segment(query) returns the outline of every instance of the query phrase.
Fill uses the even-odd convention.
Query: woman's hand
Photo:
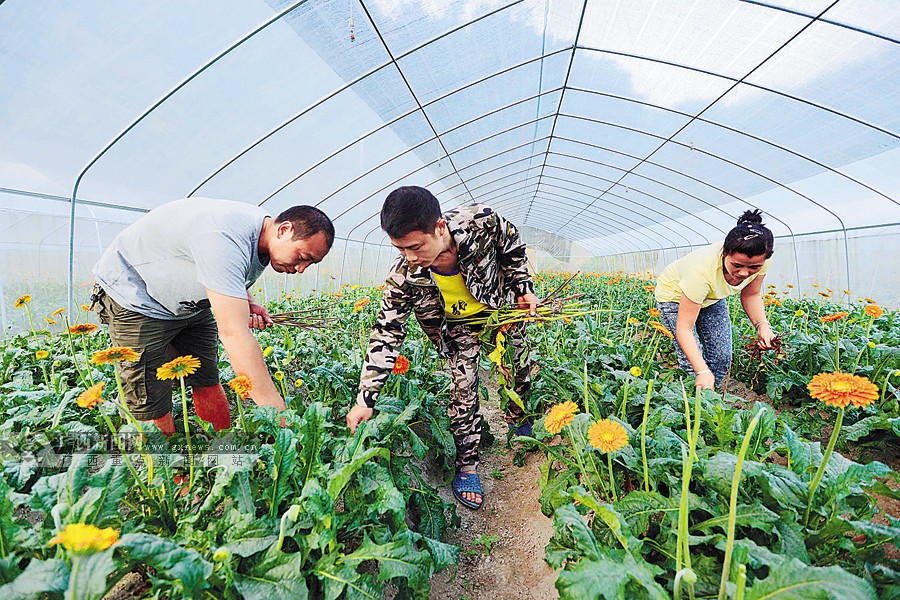
[[[713,374],[710,370],[706,369],[701,371],[696,374],[695,387],[701,389],[715,389],[715,378]]]
[[[776,337],[770,325],[766,320],[758,325],[757,330],[758,341],[757,343],[760,349],[768,350],[773,348],[772,340]]]

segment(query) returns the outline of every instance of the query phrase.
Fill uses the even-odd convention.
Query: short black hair
[[[285,210],[276,217],[276,223],[290,221],[293,226],[293,233],[292,240],[307,239],[321,232],[325,235],[329,250],[334,242],[335,230],[332,222],[326,214],[316,207],[306,205],[292,206]]]
[[[736,253],[741,253],[749,257],[765,255],[766,260],[773,255],[774,235],[762,222],[762,214],[760,209],[745,211],[738,220],[736,226],[727,234],[723,247],[724,256]]]
[[[405,186],[396,189],[389,194],[385,200],[380,215],[381,228],[393,239],[402,238],[414,231],[420,231],[426,233],[433,233],[438,221],[441,217],[440,205],[436,197],[426,189],[418,186]]]

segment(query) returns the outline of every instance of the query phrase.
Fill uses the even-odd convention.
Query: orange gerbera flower
[[[55,317],[60,315],[61,313],[66,311],[68,309],[64,308],[60,308],[58,309],[52,313],[51,312],[51,317]]]
[[[90,362],[97,365],[116,363],[124,361],[132,362],[136,362],[140,359],[140,355],[133,349],[129,347],[111,347],[104,350],[98,351],[93,354]]]
[[[78,406],[89,409],[92,409],[105,400],[102,395],[105,384],[101,381],[80,394],[76,400]]]
[[[164,364],[157,369],[157,379],[164,380],[177,379],[181,379],[190,375],[197,371],[201,365],[200,360],[190,355],[178,357]]]
[[[863,407],[877,400],[879,395],[878,388],[870,381],[864,377],[842,372],[820,373],[814,376],[807,386],[812,397],[833,406],[844,409],[849,403],[857,407]]]
[[[674,336],[662,323],[654,321],[650,321],[647,323],[657,331],[661,333],[665,336],[670,339],[674,339]]]
[[[88,312],[90,311],[90,304],[85,303],[80,305],[81,310]]]
[[[573,401],[566,401],[552,407],[548,415],[545,420],[545,428],[552,434],[557,434],[573,420],[575,415],[578,411],[578,407]]]
[[[588,430],[588,440],[593,447],[598,449],[605,453],[612,453],[616,452],[625,446],[628,441],[628,435],[626,430],[619,422],[608,419],[604,419],[594,423]]]
[[[819,319],[823,323],[828,323],[837,321],[842,319],[848,316],[848,312],[843,311],[835,313],[824,316]]]
[[[45,317],[44,316],[44,320],[47,324],[52,325],[57,324],[57,321],[51,318]]]
[[[883,309],[877,305],[873,304],[869,304],[864,308],[864,312],[871,317],[876,318],[881,317],[884,313]]]
[[[408,372],[410,364],[408,359],[400,354],[396,360],[394,365],[392,369],[392,374],[403,375]]]
[[[32,296],[28,294],[24,294],[17,299],[14,304],[14,308],[18,309],[23,307],[32,301]]]
[[[88,323],[81,323],[69,327],[69,333],[73,335],[84,335],[92,333],[98,329],[98,327],[96,324]]]
[[[246,399],[250,394],[253,388],[252,382],[248,376],[240,375],[228,381],[228,385],[233,392],[241,399]]]
[[[370,300],[367,296],[356,301],[353,308],[353,312],[360,312],[364,307],[370,303]]]
[[[662,314],[661,313],[657,308],[650,308],[648,312],[651,317],[658,317]]]

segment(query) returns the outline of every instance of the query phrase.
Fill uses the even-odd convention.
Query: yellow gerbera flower
[[[591,445],[605,453],[612,453],[616,452],[625,446],[628,441],[628,434],[624,427],[616,421],[608,419],[604,419],[594,423],[588,430],[588,440]]]
[[[228,385],[233,392],[241,399],[246,399],[250,394],[253,388],[252,380],[247,376],[243,375],[240,375],[228,381]]]
[[[279,370],[274,373],[274,379],[278,381],[282,381],[284,379],[284,375],[282,371]]]
[[[85,303],[85,304],[80,305],[81,310],[88,312],[90,311],[90,304]]]
[[[164,380],[177,379],[181,379],[190,375],[197,371],[201,366],[200,360],[190,355],[178,357],[164,364],[157,369],[157,379]]]
[[[794,312],[795,317],[800,317],[804,316],[805,312],[801,309],[799,309]]]
[[[46,350],[39,350],[34,353],[36,354],[35,355],[36,359],[41,360],[45,359],[49,357],[49,352]]]
[[[137,362],[140,358],[140,354],[130,347],[111,347],[107,349],[95,352],[92,356],[90,362],[97,365],[116,363],[124,361],[133,362]]]
[[[105,401],[102,395],[105,383],[101,381],[88,389],[78,396],[76,402],[81,408],[93,409],[99,404]]]
[[[51,545],[60,544],[72,553],[85,554],[103,551],[119,542],[119,532],[111,527],[102,529],[90,524],[74,523],[66,526],[64,530],[49,541]]]
[[[51,318],[45,317],[44,316],[44,320],[47,324],[52,325],[58,324],[57,323],[57,321]]]
[[[567,401],[553,406],[545,420],[545,428],[552,434],[557,434],[574,419],[575,414],[578,412],[578,407],[573,401]]]
[[[18,309],[23,307],[32,301],[32,295],[24,294],[17,299],[14,304],[14,308]]]
[[[633,366],[629,371],[632,376],[635,377],[640,377],[642,374],[642,369],[638,366]]]
[[[877,400],[879,395],[878,388],[867,378],[847,373],[835,372],[833,373],[820,373],[814,376],[807,386],[812,397],[835,407],[843,408],[850,404],[859,407],[863,407]]]

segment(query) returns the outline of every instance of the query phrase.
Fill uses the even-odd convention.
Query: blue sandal
[[[485,495],[482,489],[478,473],[460,473],[457,473],[453,480],[452,485],[453,494],[458,501],[465,506],[474,510],[479,509],[483,504]],[[477,503],[466,499],[461,495],[465,492],[473,493],[481,495],[481,502]]]
[[[533,437],[533,425],[530,419],[525,421],[517,427],[516,424],[508,423],[508,428],[511,430],[515,428],[515,434],[518,436]]]

